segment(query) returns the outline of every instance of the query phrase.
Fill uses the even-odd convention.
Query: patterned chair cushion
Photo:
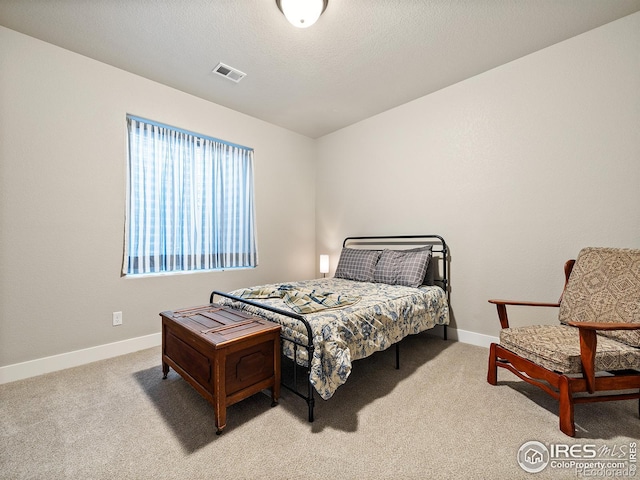
[[[530,326],[502,329],[500,333],[500,345],[516,354],[550,370],[566,374],[576,374],[582,372],[580,356],[579,335],[578,328],[565,325],[535,325]],[[602,335],[598,335],[595,363],[596,371],[610,371],[631,369],[640,371],[640,350]]]
[[[640,323],[640,249],[602,248],[588,247],[580,251],[568,282],[559,310],[559,322],[564,323],[569,321]],[[598,333],[636,347],[640,347],[640,330],[633,331],[602,331]]]

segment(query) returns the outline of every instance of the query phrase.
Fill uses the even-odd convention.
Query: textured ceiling
[[[329,0],[329,6],[316,25],[302,30],[290,25],[272,0],[0,0],[0,25],[40,39],[313,138],[321,136],[632,13],[640,10],[640,0]],[[210,72],[221,61],[248,74],[237,84]]]

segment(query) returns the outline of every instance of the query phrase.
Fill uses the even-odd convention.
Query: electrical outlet
[[[122,312],[113,312],[112,316],[112,320],[113,326],[123,325],[122,324]]]

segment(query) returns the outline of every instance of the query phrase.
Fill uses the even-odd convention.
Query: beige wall
[[[0,27],[0,366],[3,366],[160,332],[159,311],[207,302],[211,289],[229,290],[240,286],[278,280],[308,278],[316,275],[314,208],[314,141],[305,137],[23,35]],[[125,115],[129,113],[255,148],[257,220],[260,263],[257,269],[133,279],[121,278],[125,199]],[[112,327],[112,311],[123,311],[123,326]]]
[[[558,298],[563,283],[562,264],[585,245],[640,247],[640,12],[394,109],[319,139],[318,144],[316,225],[318,250],[331,252],[335,268],[341,238],[348,234],[408,234],[435,233],[443,235],[451,247],[451,296],[456,326],[463,331],[493,336],[499,332],[494,308],[486,302],[490,297],[554,301]],[[558,313],[551,310],[542,314],[544,322],[551,321]],[[519,315],[518,322],[532,319]]]

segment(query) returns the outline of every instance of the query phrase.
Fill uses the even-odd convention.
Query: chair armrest
[[[551,302],[541,302],[519,301],[508,300],[494,299],[490,299],[489,302],[490,303],[498,305],[499,304],[504,305],[527,306],[534,306],[555,307],[559,307],[560,304],[557,302],[549,303]]]
[[[597,330],[636,330],[640,329],[640,324],[624,323],[579,322],[573,321],[566,324],[579,328],[580,342],[580,350],[583,374],[587,384],[587,391],[594,394],[595,388],[595,357],[597,346]]]
[[[501,328],[509,328],[509,324],[506,305],[519,306],[548,307],[558,307],[560,306],[559,302],[552,303],[550,302],[542,302],[520,301],[507,300],[495,299],[489,299],[488,302],[496,305],[499,319],[501,324]]]
[[[571,322],[567,322],[568,325],[581,329],[596,330],[636,330],[640,329],[640,323],[616,323],[612,322],[610,323],[588,322],[577,322],[573,321]]]

